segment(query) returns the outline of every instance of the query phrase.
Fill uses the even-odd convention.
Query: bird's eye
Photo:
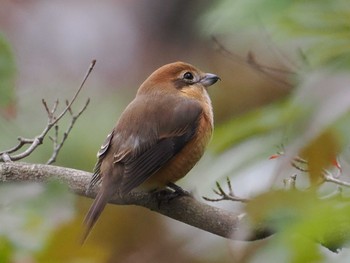
[[[183,76],[184,79],[187,80],[192,81],[194,78],[193,74],[190,72],[186,72]]]

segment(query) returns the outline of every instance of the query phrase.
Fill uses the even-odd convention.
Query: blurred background
[[[186,61],[205,71],[219,75],[222,81],[210,88],[209,93],[212,99],[216,126],[214,138],[202,160],[179,184],[204,202],[201,196],[216,197],[212,190],[217,180],[225,186],[226,177],[231,177],[236,195],[243,197],[254,197],[272,185],[283,186],[283,178],[295,173],[292,167],[268,157],[282,150],[282,146],[300,140],[299,146],[318,134],[310,133],[308,126],[315,110],[299,112],[301,105],[307,105],[317,92],[304,93],[310,87],[307,77],[311,76],[319,83],[325,83],[318,74],[327,66],[345,73],[349,59],[348,34],[334,30],[348,25],[349,5],[344,1],[311,1],[304,3],[289,1],[241,1],[177,0],[169,1],[151,0],[135,1],[117,0],[95,1],[76,1],[0,0],[0,36],[1,40],[0,69],[3,80],[0,86],[0,151],[15,146],[18,136],[31,138],[39,134],[46,124],[46,113],[40,101],[44,98],[50,106],[58,98],[60,110],[65,106],[64,100],[72,98],[93,58],[98,62],[72,110],[76,112],[83,106],[87,98],[91,99],[90,105],[77,122],[57,159],[56,165],[92,171],[97,151],[125,107],[134,97],[138,87],[149,74],[162,65],[176,61]],[[230,241],[138,207],[108,206],[84,246],[80,247],[81,222],[92,201],[71,195],[59,184],[53,182],[46,186],[33,184],[1,186],[0,195],[4,201],[0,210],[0,262],[253,262],[269,262],[276,258],[284,259],[286,249],[280,247],[272,253],[271,241],[245,242]],[[52,153],[52,143],[47,137],[43,145],[24,161],[45,163]],[[211,203],[235,211],[242,211],[242,205],[230,202]],[[327,120],[325,124],[331,124],[348,110],[348,100],[341,104],[341,113]],[[62,133],[70,121],[68,116],[59,127]],[[317,249],[317,255],[335,259],[323,250]],[[285,172],[277,180],[273,180],[281,169]],[[330,92],[324,89],[319,97],[325,97]],[[295,122],[298,129],[288,127]],[[341,95],[342,89],[332,95]],[[344,135],[347,129],[342,126]]]

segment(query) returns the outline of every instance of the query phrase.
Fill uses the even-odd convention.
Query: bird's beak
[[[217,75],[209,73],[206,73],[204,77],[200,80],[200,82],[203,86],[208,87],[214,84],[219,80],[221,79],[217,76]]]

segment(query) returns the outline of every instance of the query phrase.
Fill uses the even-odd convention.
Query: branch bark
[[[231,212],[198,201],[191,197],[187,196],[176,198],[168,203],[159,206],[157,200],[154,195],[144,192],[133,192],[122,199],[116,196],[111,199],[110,203],[121,205],[136,205],[144,207],[174,219],[214,234],[227,238],[239,240],[253,240],[262,239],[273,234],[262,225],[257,227],[253,230],[250,229],[249,235],[233,235],[240,230],[246,230],[249,225],[249,219],[244,215]],[[36,182],[44,182],[51,179],[57,179],[66,183],[71,191],[79,195],[94,198],[97,192],[95,188],[87,194],[86,190],[91,178],[92,174],[84,171],[50,165],[38,164],[32,164],[20,162],[9,162],[5,163],[0,163],[0,182],[23,182],[27,181]]]

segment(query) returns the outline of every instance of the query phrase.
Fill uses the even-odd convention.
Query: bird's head
[[[220,78],[216,75],[209,73],[205,73],[191,65],[187,63],[181,62],[175,62],[173,63],[167,64],[161,67],[152,73],[144,82],[139,88],[138,95],[145,94],[149,94],[161,92],[165,92],[171,94],[178,93],[184,96],[196,98],[202,94],[206,92],[206,88],[212,85],[217,82]]]

